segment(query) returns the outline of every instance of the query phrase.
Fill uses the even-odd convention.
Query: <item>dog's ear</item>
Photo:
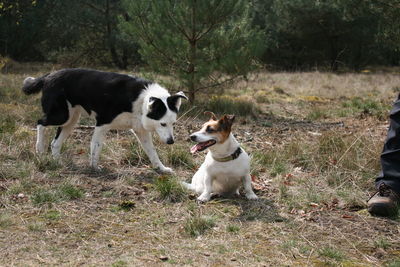
[[[231,114],[233,115],[226,115],[224,116],[226,119],[227,120],[232,124],[233,124],[235,117],[235,115]]]
[[[188,99],[182,91],[180,91],[174,95],[170,96],[167,98],[167,102],[169,109],[177,113],[178,112],[181,105],[181,98],[188,100]]]
[[[220,118],[219,122],[223,129],[228,130],[230,130],[234,121],[235,117],[235,115],[225,115]]]
[[[209,115],[212,120],[216,121],[217,119],[216,115],[212,112],[210,111],[206,111],[205,110],[204,115]]]

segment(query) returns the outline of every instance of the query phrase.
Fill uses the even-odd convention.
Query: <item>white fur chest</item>
[[[241,176],[245,175],[249,172],[250,166],[250,159],[246,152],[243,151],[239,157],[233,160],[225,162],[221,162],[214,160],[210,151],[207,155],[204,163],[207,167],[207,172],[212,176],[226,175]]]
[[[212,185],[214,192],[223,193],[234,193],[240,186],[244,177],[249,173],[250,167],[250,159],[246,152],[243,151],[239,157],[234,160],[229,161],[225,162],[221,162],[215,161],[212,157],[210,151],[207,155],[204,163],[205,165],[206,171],[212,178]]]

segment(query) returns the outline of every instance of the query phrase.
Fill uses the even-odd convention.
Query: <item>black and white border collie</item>
[[[46,126],[59,126],[56,135],[51,144],[52,155],[57,159],[60,155],[60,151],[62,144],[71,133],[80,116],[83,111],[95,117],[96,123],[90,146],[90,163],[93,168],[98,168],[99,155],[105,135],[109,129],[132,129],[137,137],[154,168],[162,172],[172,172],[171,168],[165,167],[161,162],[153,145],[151,133],[156,131],[163,143],[174,144],[173,125],[177,118],[177,113],[181,104],[181,98],[188,99],[181,91],[174,95],[170,95],[167,90],[156,83],[128,75],[85,69],[62,69],[35,79],[31,77],[26,78],[22,89],[25,94],[33,94],[42,91],[41,103],[44,115],[37,123],[37,133],[36,152],[41,153],[45,152],[44,130]]]

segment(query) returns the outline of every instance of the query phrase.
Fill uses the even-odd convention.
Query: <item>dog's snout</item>
[[[196,141],[197,137],[196,135],[190,135],[190,139],[193,141]]]
[[[169,139],[168,137],[167,144],[174,144],[174,139],[170,137]]]

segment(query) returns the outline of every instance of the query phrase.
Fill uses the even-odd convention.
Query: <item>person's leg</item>
[[[400,204],[400,95],[399,98],[396,100],[390,113],[390,124],[386,139],[380,159],[381,163],[381,171],[375,182],[377,193],[372,196],[368,202],[368,210],[372,215],[385,216],[394,216],[398,213],[398,209]]]
[[[382,171],[376,179],[376,188],[379,188],[380,184],[383,183],[390,187],[395,191],[400,194],[400,95],[399,98],[396,100],[390,113],[390,123],[388,132],[386,140],[384,144],[383,150],[380,158]]]

